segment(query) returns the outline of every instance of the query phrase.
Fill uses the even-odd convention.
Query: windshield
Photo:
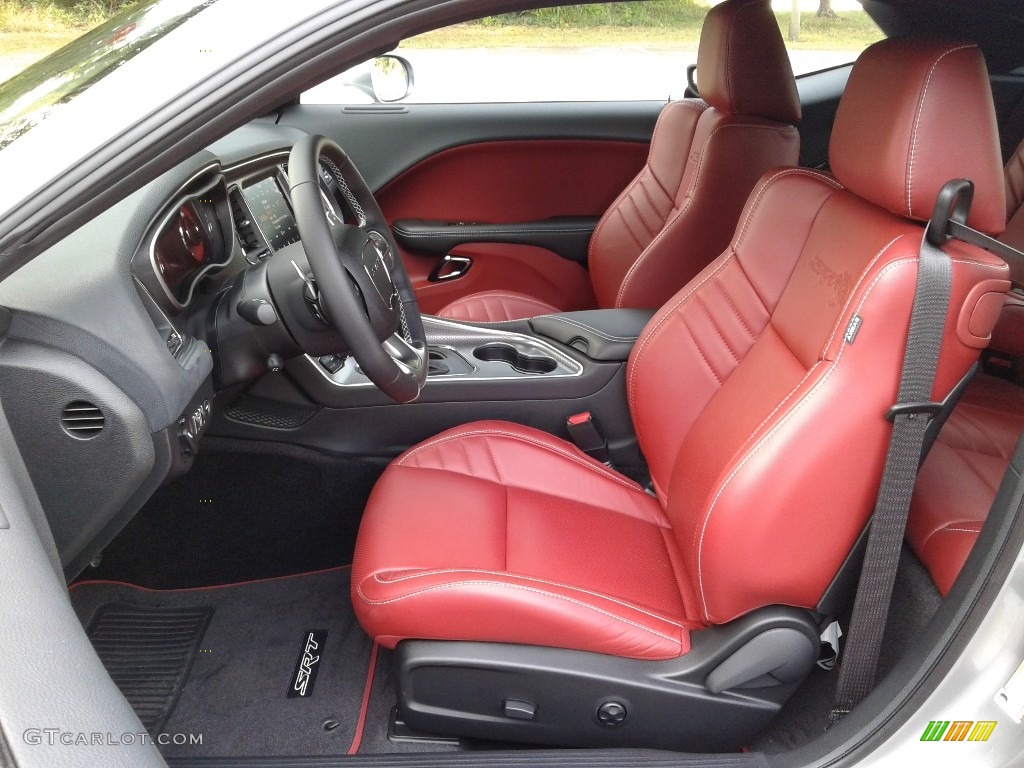
[[[57,110],[174,29],[217,0],[149,0],[114,17],[0,85],[0,149],[4,148],[53,114]]]

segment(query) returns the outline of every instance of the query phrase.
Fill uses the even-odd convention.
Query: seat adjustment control
[[[600,723],[607,727],[617,727],[623,724],[626,719],[627,711],[624,705],[615,701],[611,701],[603,704],[597,709],[597,717]]]
[[[536,705],[522,700],[512,699],[507,699],[504,703],[503,710],[506,717],[519,720],[533,720],[536,713]]]

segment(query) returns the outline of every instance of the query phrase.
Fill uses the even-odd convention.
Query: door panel
[[[648,144],[663,102],[641,102],[525,103],[386,105],[349,106],[304,104],[287,107],[280,114],[278,123],[329,137],[341,145],[354,160],[371,189],[378,191],[409,168],[443,150],[475,143],[527,139],[616,140]]]
[[[494,244],[479,243],[459,246],[452,250],[452,255],[471,259],[472,267],[457,279],[440,282],[429,282],[428,276],[438,263],[438,257],[402,252],[422,312],[434,314],[453,301],[464,296],[482,291],[501,290],[527,294],[565,311],[579,310],[597,307],[587,270],[579,263],[562,257],[548,250],[528,245]]]
[[[388,221],[411,219],[499,224],[528,222],[566,216],[601,216],[642,167],[661,103],[655,102],[428,105],[349,107],[302,105],[288,108],[279,122],[331,137],[350,153],[377,197]],[[406,252],[402,253],[424,311],[435,312],[454,299],[482,290],[522,291],[567,310],[594,306],[594,299],[586,267],[540,247],[514,245],[468,244],[453,249],[452,254],[472,259],[472,267],[456,279],[432,283],[427,278],[438,264],[439,256]]]
[[[388,222],[413,218],[444,221],[497,224],[535,221],[564,216],[600,216],[635,176],[646,158],[647,146],[637,142],[593,140],[538,139],[475,143],[445,150],[422,161],[389,183],[377,195]],[[436,312],[452,300],[476,291],[501,289],[526,293],[565,310],[584,309],[595,305],[588,275],[582,266],[545,249],[529,246],[468,244],[454,248],[451,254],[473,259],[470,269],[457,279],[429,283],[428,276],[438,263],[438,257],[406,252],[406,263],[424,312]]]

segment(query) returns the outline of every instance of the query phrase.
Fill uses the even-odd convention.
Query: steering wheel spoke
[[[323,309],[368,377],[393,399],[404,403],[416,398],[424,383],[427,369],[425,336],[412,288],[385,218],[361,175],[341,148],[325,137],[308,136],[294,145],[288,163],[291,196],[301,240],[316,281]],[[321,169],[326,168],[343,197],[341,216],[324,196]]]
[[[421,387],[426,380],[428,369],[428,349],[426,343],[421,341],[408,341],[401,333],[396,333],[383,342],[383,348],[392,358],[400,369],[409,376],[415,377]]]

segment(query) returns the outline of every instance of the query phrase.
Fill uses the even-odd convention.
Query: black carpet
[[[372,643],[356,623],[349,599],[349,568],[340,568],[322,572],[216,588],[174,591],[151,591],[123,584],[81,582],[71,589],[72,602],[84,626],[103,626],[108,613],[168,615],[172,612],[207,611],[209,621],[192,661],[175,690],[177,701],[152,733],[201,735],[202,744],[167,744],[159,747],[165,756],[345,755],[355,740],[365,690]],[[308,697],[288,697],[311,631],[326,631],[326,637],[316,633],[311,655],[321,657],[315,678],[307,688]],[[156,666],[147,673],[137,667],[130,684],[167,691],[167,671]],[[144,630],[150,646],[160,646],[161,635],[174,635],[168,624],[157,621]]]
[[[352,459],[335,457],[295,446],[207,437],[190,473],[158,491],[105,550],[99,566],[87,568],[78,578],[118,580],[157,589],[198,587],[307,572],[350,563],[358,526],[368,495],[384,466]]]

